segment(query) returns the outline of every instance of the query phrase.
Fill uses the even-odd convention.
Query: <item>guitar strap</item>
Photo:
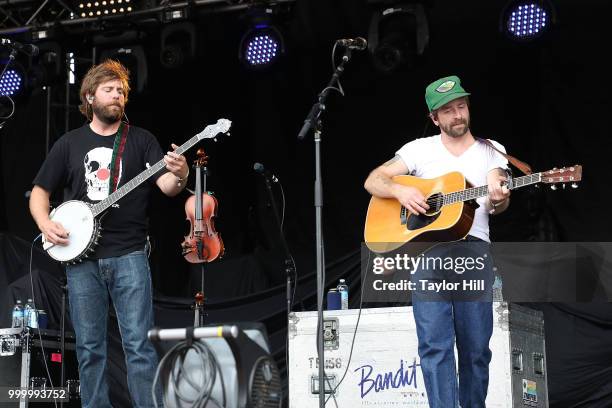
[[[492,148],[503,156],[513,165],[525,174],[527,175],[532,174],[532,170],[530,166],[526,163],[522,161],[511,155],[505,153],[496,148],[492,142],[488,139],[484,139],[478,138],[483,142]]]
[[[127,137],[129,130],[129,124],[121,122],[115,137],[113,151],[112,155],[111,164],[109,183],[109,195],[117,189],[120,167],[121,159],[125,146]]]

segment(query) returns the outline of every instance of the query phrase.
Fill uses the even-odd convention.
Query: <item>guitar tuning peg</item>
[[[575,189],[578,188],[578,184],[574,182],[575,183],[571,183],[571,187]]]
[[[562,185],[563,190],[564,188],[565,190],[566,185],[564,182]]]
[[[549,187],[553,190],[557,190],[557,186],[554,184],[553,184]]]

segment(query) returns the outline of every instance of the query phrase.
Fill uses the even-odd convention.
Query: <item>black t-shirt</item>
[[[95,204],[109,195],[108,189],[110,173],[110,166],[115,136],[103,136],[96,133],[87,124],[65,134],[55,143],[33,182],[47,191],[52,192],[60,188],[64,189],[64,201],[79,200]],[[157,174],[137,187],[117,202],[118,207],[114,206],[108,209],[101,220],[103,231],[98,245],[90,258],[103,258],[119,256],[139,249],[143,249],[146,241],[147,221],[147,209],[149,194],[156,181],[165,171],[161,169]],[[147,168],[147,164],[153,165],[163,158],[162,149],[154,136],[146,130],[134,126],[130,126],[124,150],[121,158],[118,189]]]

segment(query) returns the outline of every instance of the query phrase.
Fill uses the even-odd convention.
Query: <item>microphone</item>
[[[364,50],[367,48],[367,40],[361,37],[357,37],[353,39],[340,39],[336,41],[337,44],[346,47],[350,49],[359,50],[359,51]]]
[[[255,171],[260,174],[267,178],[271,179],[274,183],[278,182],[278,178],[273,174],[269,171],[264,168],[263,164],[256,162],[253,167],[254,171]]]
[[[8,46],[15,50],[20,51],[29,56],[34,56],[38,55],[39,51],[38,47],[32,44],[23,44],[16,41],[10,40],[11,39],[0,38],[0,44]]]

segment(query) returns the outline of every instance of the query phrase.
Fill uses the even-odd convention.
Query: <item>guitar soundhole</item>
[[[439,212],[442,206],[443,202],[443,195],[440,193],[435,193],[427,198],[427,202],[430,208],[427,210],[426,214],[430,216],[434,214]]]
[[[402,223],[405,224],[408,230],[416,230],[427,226],[435,221],[439,217],[443,202],[443,196],[441,193],[437,193],[427,198],[427,202],[430,207],[425,214],[414,215],[408,212],[406,208],[402,207],[401,215]]]
[[[426,215],[422,214],[416,215],[410,214],[408,218],[407,227],[408,230],[416,230],[425,227],[430,224],[434,222],[438,217],[440,213],[439,212],[432,215]]]

